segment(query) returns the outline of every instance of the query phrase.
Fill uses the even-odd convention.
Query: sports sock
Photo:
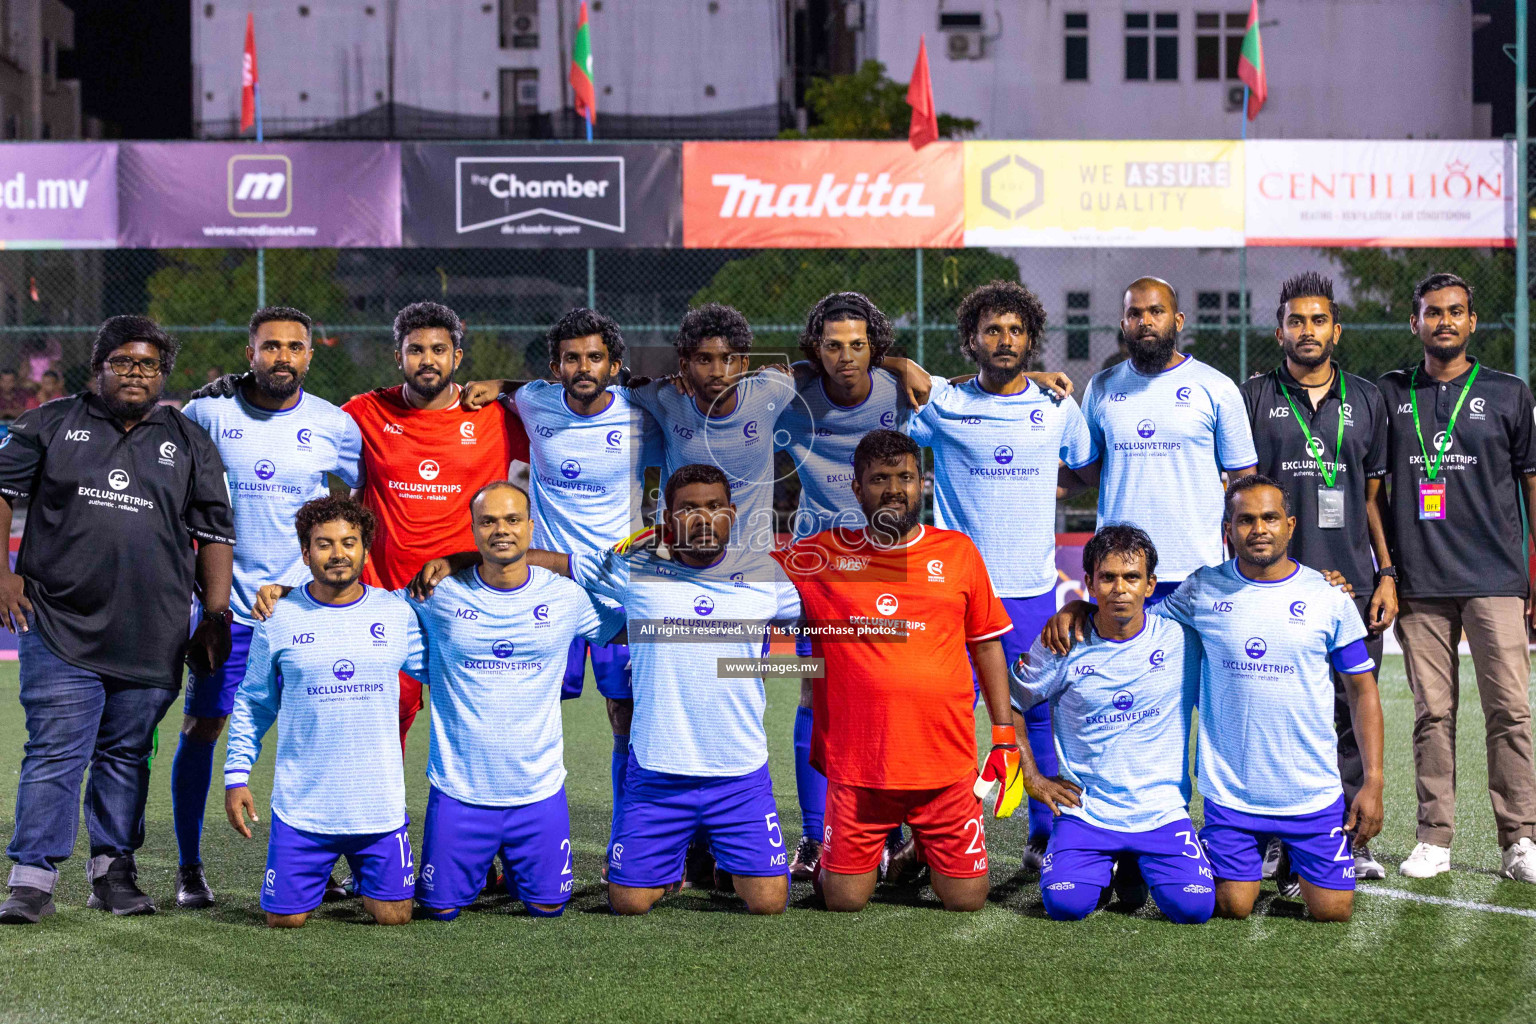
[[[824,820],[828,780],[810,762],[810,753],[813,722],[813,710],[803,706],[797,708],[793,730],[797,794],[802,817],[802,834],[821,841],[824,833]]]
[[[200,863],[200,843],[213,766],[215,743],[201,741],[182,734],[173,760],[171,782],[173,809],[173,821],[179,849],[179,861],[182,866]]]
[[[1049,704],[1043,702],[1031,708],[1025,715],[1027,740],[1039,771],[1046,777],[1056,776],[1059,769],[1052,729]],[[1052,829],[1052,815],[1048,806],[1032,798],[1028,802],[1028,834],[1030,838],[1050,836]]]
[[[613,736],[614,743],[611,758],[611,782],[613,797],[613,807],[610,825],[610,840],[612,836],[612,830],[616,826],[618,810],[625,790],[630,738],[628,734],[615,734]]]

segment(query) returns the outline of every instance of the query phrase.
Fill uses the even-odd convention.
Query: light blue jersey
[[[432,786],[456,800],[483,807],[509,807],[535,803],[560,792],[566,778],[560,698],[567,653],[574,636],[605,643],[623,628],[622,612],[609,609],[570,580],[541,568],[530,566],[528,579],[518,588],[503,591],[486,583],[475,566],[444,579],[427,601],[413,604],[426,636],[428,650],[426,682],[430,687],[432,739],[427,774]]]
[[[561,384],[540,380],[524,384],[510,399],[527,432],[530,450],[530,496],[534,547],[550,551],[573,552],[608,548],[647,525],[640,517],[644,467],[661,464],[662,449],[656,421],[621,388],[608,389],[611,400],[606,410],[586,417],[571,410]]]
[[[763,723],[765,692],[761,676],[722,677],[719,664],[721,658],[760,658],[766,653],[768,624],[792,624],[802,617],[798,592],[771,556],[732,546],[709,568],[693,568],[657,558],[651,550],[584,554],[571,558],[572,578],[592,592],[621,604],[626,609],[634,698],[631,744],[636,761],[650,771],[700,777],[734,777],[751,773],[767,763],[767,743]]]
[[[1343,796],[1336,756],[1335,695],[1329,656],[1365,639],[1366,629],[1352,601],[1315,570],[1300,565],[1284,580],[1260,583],[1241,576],[1234,560],[1200,569],[1151,611],[1195,629],[1204,645],[1199,698],[1200,716],[1197,747],[1197,779],[1202,795],[1228,809],[1250,814],[1296,816],[1319,812]],[[1366,672],[1373,665],[1361,647],[1364,665],[1344,665],[1343,669]]]
[[[225,771],[225,787],[246,784],[268,729],[276,722],[278,736],[271,804],[273,812],[292,828],[328,835],[371,834],[396,830],[406,822],[405,791],[399,739],[399,671],[416,676],[425,668],[425,639],[409,602],[389,592],[366,586],[362,597],[344,607],[321,604],[302,585],[278,602],[271,617],[255,626],[245,676],[237,692],[229,726]]]
[[[1080,808],[1062,808],[1062,813],[1101,828],[1124,832],[1148,831],[1187,817],[1191,790],[1188,759],[1189,731],[1200,679],[1201,649],[1197,635],[1174,621],[1149,615],[1141,632],[1125,641],[1108,640],[1093,632],[1087,641],[1077,644],[1067,656],[1059,657],[1038,642],[1011,668],[1012,704],[1022,712],[1045,700],[1050,703],[1052,727],[1063,777],[1083,788]]]
[[[934,449],[934,524],[969,535],[981,553],[998,595],[1005,598],[1031,597],[1053,590],[1058,580],[1055,559],[1055,514],[1058,459],[1077,469],[1093,460],[1090,434],[1080,408],[1070,397],[1057,402],[1031,382],[1017,395],[1000,395],[985,391],[978,378],[956,386],[936,377],[929,401],[913,415],[908,432],[919,445]]]
[[[1223,560],[1222,527],[1224,490],[1219,473],[1255,466],[1257,456],[1243,399],[1236,385],[1218,370],[1186,354],[1179,365],[1152,376],[1140,374],[1128,360],[1094,374],[1084,394],[1083,411],[1093,438],[1095,458],[1101,458],[1098,515],[1099,525],[1132,524],[1149,533],[1158,551],[1158,577],[1161,582],[1179,582],[1201,567],[1219,564]]]
[[[334,474],[352,488],[358,487],[362,437],[355,421],[338,407],[312,394],[301,391],[299,403],[289,409],[275,412],[254,407],[238,395],[194,399],[182,411],[206,430],[215,443],[226,468],[239,542],[235,547],[231,610],[242,625],[255,626],[251,611],[258,588],[269,583],[297,586],[312,578],[302,561],[293,521],[298,508],[306,502],[329,494],[326,474]]]
[[[736,406],[729,416],[710,417],[701,412],[695,399],[680,393],[670,380],[655,381],[642,387],[622,390],[656,419],[663,435],[665,451],[661,483],[662,489],[670,475],[685,464],[715,465],[728,477],[737,514],[736,526],[732,530],[732,544],[766,552],[775,546],[775,519],[773,511],[774,463],[774,438],[778,417],[794,405],[796,396],[792,377],[769,369],[743,377],[736,387]]]
[[[900,429],[905,401],[896,379],[888,371],[871,371],[871,392],[856,406],[839,406],[827,396],[823,376],[819,375],[798,390],[798,399],[780,419],[775,436],[776,447],[788,451],[795,461],[801,488],[799,505],[792,521],[792,533],[796,540],[836,527],[859,531],[867,522],[852,490],[854,450],[865,434],[877,429]]]

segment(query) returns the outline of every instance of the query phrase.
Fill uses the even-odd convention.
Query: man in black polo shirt
[[[16,419],[0,450],[0,536],[8,535],[16,499],[31,499],[15,573],[0,571],[0,623],[19,635],[20,697],[29,734],[17,791],[9,897],[0,907],[0,923],[32,923],[52,912],[57,868],[73,851],[81,802],[81,775],[87,770],[90,906],[122,915],[154,912],[154,903],[136,886],[135,850],[142,844],[153,732],[180,688],[183,658],[205,673],[221,665],[231,650],[228,614],[234,535],[233,518],[221,460],[207,433],[177,410],[156,404],[174,360],[176,343],[146,317],[117,316],[103,323],[90,356],[97,390],[50,402]],[[201,622],[188,639],[188,613],[196,576],[203,606]]]
[[[1379,385],[1389,410],[1393,535],[1401,608],[1396,627],[1415,704],[1414,750],[1418,799],[1417,845],[1400,869],[1408,877],[1430,877],[1449,870],[1454,818],[1455,748],[1460,640],[1465,636],[1471,651],[1485,719],[1489,785],[1505,877],[1536,884],[1536,766],[1533,762],[1527,636],[1528,572],[1522,549],[1522,500],[1528,517],[1536,523],[1536,406],[1527,383],[1468,358],[1467,343],[1477,324],[1471,286],[1453,274],[1435,274],[1416,285],[1411,325],[1423,346],[1423,362],[1382,376]]]
[[[1309,271],[1282,284],[1275,336],[1285,356],[1278,367],[1241,385],[1259,459],[1258,472],[1279,482],[1287,492],[1298,519],[1289,550],[1292,558],[1319,571],[1337,570],[1354,589],[1356,605],[1368,630],[1367,646],[1374,663],[1381,664],[1383,636],[1397,614],[1396,582],[1386,535],[1387,414],[1376,385],[1342,370],[1333,355],[1342,333],[1330,278]],[[1338,765],[1347,804],[1364,784],[1364,769],[1342,678],[1335,672],[1335,724],[1338,737]],[[1385,870],[1363,843],[1354,847],[1356,878],[1385,878]]]

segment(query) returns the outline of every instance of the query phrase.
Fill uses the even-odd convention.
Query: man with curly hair
[[[1055,522],[1057,465],[1082,466],[1093,457],[1088,427],[1076,402],[1069,397],[1058,400],[1027,379],[1024,372],[1043,335],[1047,315],[1038,297],[1016,282],[992,281],[967,295],[956,312],[962,351],[977,364],[978,376],[958,385],[937,381],[928,403],[911,419],[910,436],[934,452],[934,518],[937,526],[969,535],[975,542],[1014,628],[1001,638],[1007,663],[1027,651],[1056,607]],[[1024,716],[1031,750],[1042,773],[1050,777],[1058,771],[1048,703],[1033,706]],[[1051,809],[1033,798],[1029,805],[1029,834],[1024,864],[1038,869],[1051,833]]]

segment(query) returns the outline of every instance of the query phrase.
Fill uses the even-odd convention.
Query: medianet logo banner
[[[962,244],[964,225],[962,144],[937,142],[914,151],[907,142],[770,141],[766,142],[692,142],[683,144],[684,245],[693,248],[782,247],[956,247]]]
[[[678,145],[623,144],[418,144],[403,147],[403,233],[406,245],[430,247],[676,247],[682,240],[680,153]]]

